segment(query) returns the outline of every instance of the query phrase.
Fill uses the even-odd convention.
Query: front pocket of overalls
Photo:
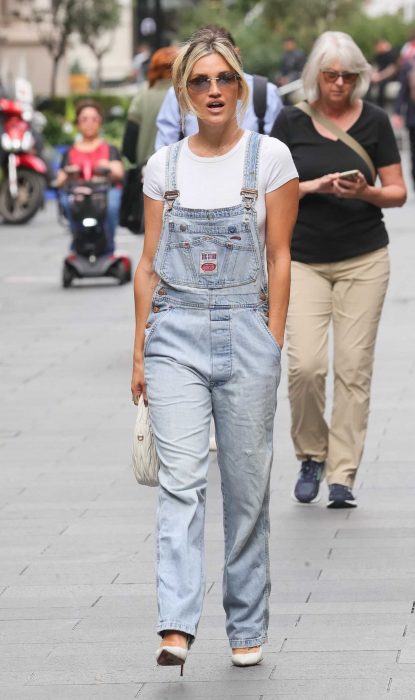
[[[269,341],[271,341],[273,345],[273,349],[277,351],[279,356],[281,355],[281,349],[273,334],[271,332],[268,327],[268,319],[266,314],[263,309],[258,308],[253,310],[254,316],[263,333],[265,333]]]
[[[248,236],[244,240],[239,235],[240,241],[231,238],[229,234],[221,236],[209,235],[203,236],[191,234],[184,240],[178,241],[171,236],[165,250],[160,272],[162,279],[172,284],[181,284],[201,288],[219,288],[252,282],[256,279],[259,267],[253,243]]]
[[[163,306],[165,307],[155,307],[155,304],[154,304],[151,311],[146,323],[144,341],[144,355],[145,355],[151,342],[163,321],[164,321],[173,307]],[[154,311],[154,307],[158,309],[157,311]]]

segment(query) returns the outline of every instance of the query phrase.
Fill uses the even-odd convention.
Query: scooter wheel
[[[64,265],[63,269],[62,280],[62,286],[65,288],[69,288],[74,278],[74,274],[73,273],[67,265]]]
[[[112,270],[112,275],[118,280],[120,285],[126,284],[131,281],[131,270],[127,270],[123,264],[122,260],[119,260]]]

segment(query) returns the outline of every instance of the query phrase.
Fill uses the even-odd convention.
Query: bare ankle
[[[166,646],[166,645],[187,647],[188,638],[187,634],[181,631],[175,630],[165,630],[163,633],[163,637],[162,646]]]

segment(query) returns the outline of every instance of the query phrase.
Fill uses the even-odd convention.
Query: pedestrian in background
[[[371,76],[371,88],[370,92],[372,100],[382,108],[385,106],[386,94],[386,90],[388,83],[397,78],[398,72],[399,56],[390,42],[383,38],[379,38],[375,44],[374,69]]]
[[[298,176],[287,147],[276,140],[248,131],[238,125],[238,102],[243,110],[248,105],[249,91],[238,54],[230,40],[206,29],[184,46],[173,67],[173,81],[182,112],[197,115],[199,132],[151,156],[145,172],[145,247],[135,275],[136,325],[132,386],[133,400],[142,394],[147,398],[160,465],[160,482],[157,539],[158,632],[163,638],[156,657],[159,665],[183,664],[196,635],[204,596],[204,519],[208,469],[210,420],[214,414],[223,494],[225,543],[223,594],[227,632],[235,666],[259,664],[267,636],[269,591],[268,530],[269,482],[273,451],[273,426],[289,287],[291,234],[298,208]],[[267,252],[267,277],[264,268],[265,243]]]
[[[132,101],[129,108],[123,140],[122,153],[134,166],[127,173],[121,205],[120,223],[135,233],[140,233],[144,231],[143,212],[143,194],[142,189],[143,171],[148,160],[155,150],[156,124],[156,119],[160,106],[171,83],[172,64],[178,52],[177,47],[165,47],[156,51],[151,58],[148,70],[148,81],[139,86],[138,93]]]
[[[395,105],[394,115],[392,117],[392,124],[398,129],[405,126],[408,132],[409,138],[411,161],[411,171],[413,187],[415,188],[415,55],[411,58],[407,58],[401,66],[399,75],[400,85],[400,90]]]
[[[296,40],[292,37],[288,37],[283,40],[283,51],[280,66],[280,71],[276,78],[276,84],[279,86],[283,86],[300,78],[305,63],[306,57],[304,52],[297,44]]]
[[[388,116],[378,107],[362,100],[370,81],[371,67],[351,37],[341,32],[324,32],[316,42],[303,71],[303,84],[308,103],[285,108],[280,114],[271,133],[289,146],[300,177],[300,208],[292,242],[292,284],[287,329],[289,376],[289,395],[292,418],[292,437],[301,468],[293,497],[302,504],[318,501],[320,483],[325,472],[329,488],[328,507],[351,507],[357,505],[352,490],[363,451],[368,419],[371,380],[376,336],[389,276],[388,235],[382,218],[382,207],[402,206],[406,198],[399,153]],[[325,419],[325,384],[328,367],[328,331],[331,322],[333,329],[334,351],[334,395],[330,426]],[[376,176],[381,185],[375,186]]]
[[[249,95],[246,109],[240,116],[240,124],[244,128],[261,133],[269,134],[275,120],[282,106],[281,100],[276,87],[264,79],[260,82],[255,80],[256,76],[244,73],[244,79],[248,85]],[[157,125],[156,150],[177,141],[183,136],[188,136],[196,133],[198,129],[197,117],[192,113],[188,113],[184,116],[182,121],[178,102],[174,89],[170,88],[167,93],[159,112],[157,119]],[[239,51],[232,36],[225,28],[215,25],[207,25],[196,31],[193,38],[197,38],[205,32],[212,32],[219,37],[224,37],[229,40],[239,55]],[[254,95],[254,89],[262,91],[258,96]],[[257,105],[259,103],[261,111],[259,117]]]
[[[147,70],[149,63],[151,55],[151,51],[150,47],[146,44],[139,44],[137,47],[137,51],[132,60],[131,75],[132,79],[138,84],[142,83],[146,80],[147,74]]]
[[[171,86],[171,79],[172,65],[178,53],[178,48],[174,46],[160,48],[151,56],[147,74],[147,82],[140,85],[138,93],[133,99],[129,107],[123,143],[123,153],[132,163],[144,165],[155,150],[155,140],[157,132],[156,121],[158,112],[168,90]]]

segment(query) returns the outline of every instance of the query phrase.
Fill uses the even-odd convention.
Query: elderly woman
[[[287,337],[289,368],[289,394],[292,417],[292,438],[301,467],[293,498],[301,503],[313,503],[319,499],[319,486],[325,472],[329,488],[328,508],[354,507],[356,503],[352,490],[363,451],[368,419],[371,378],[376,336],[389,276],[388,235],[382,218],[382,208],[402,206],[406,198],[399,153],[388,117],[381,109],[361,100],[369,85],[371,68],[350,36],[341,32],[324,32],[316,42],[303,71],[303,85],[308,102],[283,109],[276,121],[271,133],[289,146],[300,177],[300,203],[299,214],[292,241],[292,286],[287,326]],[[334,395],[330,426],[325,419],[325,382],[328,369],[328,333],[331,322],[333,327],[334,349]]]
[[[245,130],[238,125],[238,111],[246,106],[249,94],[238,53],[229,40],[210,29],[200,29],[182,49],[173,67],[173,81],[183,114],[190,111],[198,117],[199,132],[159,151],[149,160],[145,174],[145,247],[135,275],[136,328],[131,389],[134,401],[142,394],[147,398],[160,464],[160,481],[157,544],[159,634],[163,637],[157,655],[158,665],[182,665],[197,632],[204,597],[204,522],[209,456],[209,427],[214,414],[224,507],[225,555],[223,594],[227,632],[235,666],[257,665],[262,659],[262,644],[266,641],[269,614],[268,507],[274,419],[290,279],[290,239],[298,208],[298,177],[287,147],[276,140]],[[268,276],[264,271],[266,244]]]

